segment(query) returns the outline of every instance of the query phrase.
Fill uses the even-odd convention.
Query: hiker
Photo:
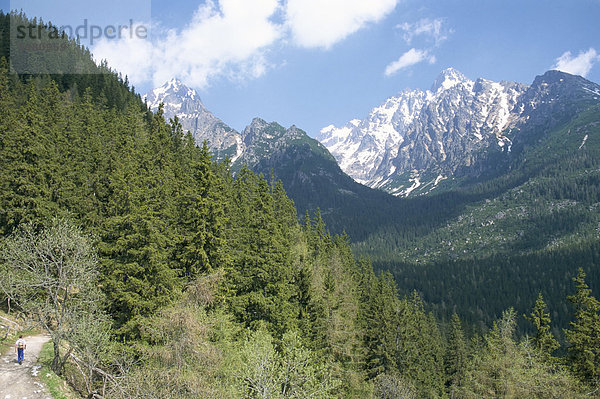
[[[24,357],[24,351],[26,348],[26,341],[24,340],[22,335],[20,335],[18,340],[16,341],[15,346],[15,352],[17,353],[18,357],[18,364],[22,364]]]

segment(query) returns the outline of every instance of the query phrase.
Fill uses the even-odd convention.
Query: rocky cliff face
[[[262,160],[270,157],[279,152],[296,140],[309,139],[305,132],[293,126],[287,129],[275,122],[269,123],[259,118],[254,118],[251,124],[245,128],[241,135],[244,150],[241,156],[236,160],[235,165],[246,164],[251,167],[257,164]]]
[[[319,140],[331,151],[343,170],[357,181],[374,188],[380,188],[395,195],[404,196],[428,193],[452,180],[466,176],[474,177],[496,167],[490,163],[490,159],[501,162],[513,152],[532,142],[548,128],[598,102],[600,98],[600,86],[581,77],[557,71],[549,71],[535,79],[531,86],[512,82],[494,82],[484,79],[470,80],[456,70],[448,69],[442,72],[428,91],[408,90],[388,99],[380,106],[373,109],[366,119],[353,120],[341,128],[329,126],[321,130]]]
[[[474,164],[483,149],[493,146],[509,150],[511,141],[502,133],[518,119],[521,112],[517,107],[518,99],[528,89],[525,85],[509,82],[494,82],[483,79],[470,80],[454,69],[448,69],[442,72],[428,91],[415,90],[403,92],[385,101],[383,105],[372,110],[369,116],[363,120],[355,120],[341,129],[329,126],[321,130],[319,138],[336,158],[344,171],[360,182],[375,188],[380,188],[397,195],[407,196],[416,191],[422,193],[435,187],[444,179],[455,176],[458,171],[467,169]]]
[[[196,91],[187,87],[177,79],[172,79],[160,87],[153,90],[143,97],[153,111],[157,111],[159,104],[164,103],[164,115],[167,120],[177,115],[184,130],[190,132],[198,145],[202,145],[203,141],[207,141],[208,145],[215,157],[219,160],[225,159],[226,156],[235,161],[243,152],[243,144],[240,134],[228,126],[206,109]]]
[[[353,120],[340,129],[332,125],[321,130],[319,139],[337,159],[341,168],[358,182],[369,185],[378,175],[378,169],[397,156],[399,147],[404,142],[406,129],[410,126],[425,104],[427,99],[427,93],[420,91],[408,91],[402,93],[398,96],[389,98],[380,106],[373,109],[368,117],[363,120]]]
[[[258,166],[282,171],[290,165],[277,166],[277,162],[292,164],[303,156],[300,147],[323,159],[330,159],[332,153],[342,170],[359,183],[400,196],[423,195],[442,188],[449,188],[461,181],[472,178],[485,178],[485,174],[500,170],[514,154],[535,143],[545,131],[599,101],[600,86],[579,77],[556,71],[550,71],[536,78],[530,86],[512,82],[495,82],[484,79],[470,80],[455,69],[446,69],[438,77],[429,91],[408,90],[388,99],[362,120],[354,119],[341,128],[329,126],[321,130],[319,138],[324,147],[294,126],[287,129],[275,123],[256,118],[241,134],[230,128],[206,109],[195,91],[175,79],[149,93],[146,98],[151,108],[156,110],[162,102],[166,118],[178,116],[184,128],[192,133],[199,145],[205,140],[218,160],[230,157],[235,172],[245,164],[252,168]],[[333,170],[330,164],[312,176],[323,175],[323,170]],[[302,179],[309,174],[302,172],[294,177]]]

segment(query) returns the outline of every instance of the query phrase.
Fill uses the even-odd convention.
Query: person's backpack
[[[18,349],[24,349],[25,344],[23,344],[25,343],[21,341],[19,342],[18,343]]]

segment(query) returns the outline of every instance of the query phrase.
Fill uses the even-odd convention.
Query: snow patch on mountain
[[[185,132],[190,131],[197,145],[201,146],[205,140],[211,151],[218,161],[227,157],[233,160],[239,158],[244,150],[241,135],[233,129],[228,126],[206,109],[197,92],[193,89],[188,87],[177,78],[173,78],[160,87],[154,89],[142,97],[152,111],[157,111],[162,103],[165,121],[177,116]]]
[[[447,68],[436,78],[431,88],[431,92],[436,93],[444,91],[450,89],[455,86],[469,81],[467,77],[460,72],[452,68]]]
[[[426,93],[421,91],[405,91],[395,97],[391,97],[378,107],[374,108],[365,120],[354,119],[339,129],[332,125],[321,129],[318,139],[326,146],[339,163],[341,168],[359,182],[368,185],[377,174],[377,169],[385,159],[385,157],[396,157],[398,148],[404,139],[403,133],[407,126],[410,125],[426,101]]]
[[[582,142],[578,148],[578,150],[581,150],[585,144],[588,138],[588,135],[586,134],[583,139]]]
[[[329,150],[338,162],[342,170],[359,182],[374,188],[383,188],[395,195],[407,196],[415,193],[421,184],[418,177],[413,177],[407,189],[403,180],[392,178],[416,170],[422,172],[439,170],[443,176],[450,176],[459,168],[475,161],[472,154],[491,144],[510,149],[510,140],[504,136],[504,131],[517,120],[523,109],[515,110],[519,98],[528,86],[509,82],[495,82],[484,79],[471,80],[455,69],[447,68],[436,78],[430,90],[405,90],[376,107],[362,120],[354,119],[340,128],[330,125],[322,129],[317,137]],[[437,187],[438,180],[430,182],[432,187]]]

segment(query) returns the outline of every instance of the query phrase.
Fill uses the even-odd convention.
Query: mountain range
[[[283,182],[286,191],[294,201],[300,217],[307,212],[313,214],[318,208],[331,231],[338,232],[346,230],[358,237],[366,237],[373,223],[382,223],[389,218],[389,214],[395,212],[395,198],[379,190],[374,190],[356,182],[342,171],[326,147],[296,126],[286,128],[275,122],[269,122],[257,117],[241,132],[232,129],[206,109],[195,90],[189,88],[177,79],[173,79],[142,97],[150,109],[156,111],[162,103],[165,118],[178,117],[184,129],[192,134],[198,146],[206,141],[214,157],[218,160],[228,159],[235,173],[245,165],[268,178],[272,174]]]
[[[547,109],[544,105],[551,104],[568,95],[595,101],[600,95],[598,86],[581,78],[555,71],[537,77],[531,85],[512,82],[494,82],[481,78],[472,81],[456,70],[450,68],[443,71],[435,80],[430,90],[406,90],[388,99],[372,110],[366,118],[352,120],[340,128],[331,125],[322,129],[316,137],[334,157],[342,171],[359,183],[398,196],[421,195],[454,187],[497,169],[509,161],[515,140],[523,141],[518,132],[548,117],[547,112],[540,116],[538,108]],[[191,132],[199,146],[205,140],[218,161],[229,157],[235,171],[243,164],[254,167],[260,164],[277,169],[284,165],[272,162],[272,158],[292,144],[309,143],[308,147],[326,159],[331,157],[303,131],[294,126],[285,130],[275,122],[269,123],[257,118],[240,133],[228,126],[206,109],[195,90],[188,88],[179,80],[173,79],[144,96],[150,108],[155,111],[162,102],[165,118],[173,118],[176,114],[184,129]],[[356,186],[351,191],[361,190]]]
[[[417,289],[429,303],[444,313],[448,312],[444,304],[452,303],[472,322],[490,321],[510,305],[526,310],[539,291],[543,292],[551,307],[568,294],[568,285],[552,285],[545,275],[567,283],[577,267],[586,268],[592,282],[600,280],[595,261],[599,258],[600,205],[600,86],[581,77],[557,71],[549,71],[535,78],[530,85],[510,82],[492,82],[484,79],[470,80],[455,70],[444,70],[429,91],[405,91],[374,108],[365,120],[353,120],[343,128],[327,127],[320,132],[321,144],[296,127],[285,128],[276,123],[255,119],[241,134],[227,128],[231,142],[242,142],[232,166],[234,170],[244,164],[266,175],[272,174],[279,178],[298,209],[299,215],[319,209],[328,227],[335,233],[346,231],[352,240],[355,253],[370,257],[376,269],[392,271],[401,290]],[[557,314],[557,323],[565,325],[568,312],[562,308]],[[484,298],[480,304],[466,303],[469,298]],[[196,142],[211,138],[196,132]],[[513,292],[521,293],[518,299],[510,298]]]
[[[405,90],[398,95],[387,99],[383,104],[373,109],[366,118],[353,120],[340,128],[330,125],[321,130],[318,138],[330,151],[339,163],[342,169],[357,181],[374,188],[379,188],[395,195],[403,196],[426,194],[437,188],[450,186],[465,177],[477,176],[494,165],[485,165],[485,159],[492,153],[502,153],[501,158],[508,158],[518,131],[529,122],[535,109],[547,103],[558,101],[570,83],[579,85],[578,95],[599,97],[598,86],[556,71],[551,71],[535,80],[530,86],[513,82],[495,82],[480,78],[473,81],[454,69],[450,68],[443,71],[434,82],[430,90]]]
[[[556,71],[550,71],[536,78],[531,85],[512,82],[494,82],[481,78],[472,81],[453,68],[442,71],[429,90],[406,90],[375,107],[364,120],[355,119],[339,129],[331,125],[321,130],[317,141],[295,126],[286,129],[277,123],[255,118],[241,133],[230,127],[207,110],[196,91],[173,79],[143,97],[154,112],[162,102],[165,118],[178,117],[184,129],[190,131],[199,146],[206,140],[216,160],[229,159],[235,172],[245,165],[266,175],[273,174],[282,180],[301,214],[318,208],[326,215],[332,229],[350,229],[358,240],[364,237],[363,231],[359,234],[348,225],[364,225],[365,221],[346,216],[355,215],[357,209],[366,209],[372,220],[387,219],[386,215],[398,213],[396,203],[379,192],[383,191],[401,197],[406,197],[446,191],[490,178],[506,170],[525,144],[531,140],[529,131],[554,123],[562,115],[575,115],[579,109],[567,109],[577,103],[582,110],[600,99],[600,86],[579,77]],[[341,203],[352,209],[349,215]],[[365,185],[378,191],[366,190]]]

